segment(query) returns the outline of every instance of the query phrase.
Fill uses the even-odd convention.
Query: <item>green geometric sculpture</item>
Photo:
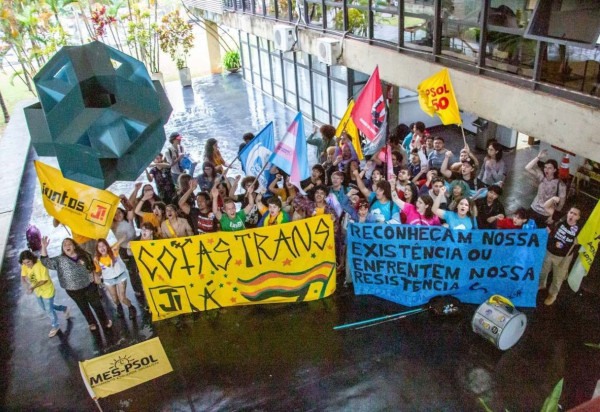
[[[82,46],[65,46],[52,57],[34,78],[40,102],[25,108],[25,114],[34,147],[40,156],[56,156],[64,177],[92,186],[104,189],[117,180],[131,181],[136,179],[161,150],[165,141],[164,126],[173,110],[159,81],[152,81],[143,63],[103,43],[96,41]]]

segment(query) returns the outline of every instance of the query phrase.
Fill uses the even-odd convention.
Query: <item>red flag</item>
[[[384,125],[386,118],[386,106],[384,97],[382,91],[381,83],[377,66],[357,99],[351,115],[352,119],[359,130],[371,141],[375,139],[382,125]]]

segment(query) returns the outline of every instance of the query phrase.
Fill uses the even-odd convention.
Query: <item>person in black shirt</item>
[[[481,198],[476,201],[477,211],[478,211],[477,220],[479,229],[496,229],[496,221],[505,217],[505,211],[504,207],[498,198],[502,195],[502,188],[497,185],[493,185],[488,188],[488,192],[485,198]]]
[[[552,305],[555,301],[560,290],[562,283],[566,279],[570,262],[574,251],[576,251],[577,240],[576,238],[582,228],[577,224],[581,216],[581,212],[578,207],[574,206],[569,209],[566,217],[556,222],[553,226],[548,228],[549,233],[546,256],[544,260],[540,276],[539,286],[539,290],[546,289],[548,275],[552,270],[552,281],[548,291],[548,295],[544,302],[545,305]]]

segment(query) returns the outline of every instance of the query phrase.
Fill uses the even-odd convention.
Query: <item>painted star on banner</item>
[[[287,258],[282,262],[283,264],[283,266],[287,266],[291,265],[291,261],[292,262],[289,258]]]
[[[212,238],[210,238],[206,241],[210,244],[214,243],[214,239]]]
[[[236,303],[237,302],[237,298],[233,297],[232,296],[231,301],[232,303]]]
[[[312,253],[311,256],[311,258],[314,258],[312,259],[316,258],[316,254],[314,253]]]
[[[242,261],[243,260],[239,259],[235,261],[235,265],[239,266],[242,265]]]

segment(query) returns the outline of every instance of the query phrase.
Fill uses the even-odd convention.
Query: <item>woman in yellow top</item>
[[[96,271],[95,276],[100,276],[110,296],[117,309],[117,314],[120,318],[124,317],[123,305],[127,306],[129,311],[129,319],[134,319],[136,315],[136,310],[126,295],[128,273],[125,264],[119,256],[108,243],[106,239],[100,238],[97,242],[94,260]],[[118,252],[119,244],[116,244],[115,247]]]
[[[70,311],[68,307],[54,304],[55,293],[55,289],[48,270],[37,258],[31,251],[26,250],[20,253],[19,262],[21,265],[21,280],[28,294],[34,293],[41,308],[48,314],[51,319],[51,329],[48,336],[53,337],[60,331],[56,311],[63,312],[66,320],[69,318]]]
[[[162,222],[161,227],[162,238],[164,239],[180,237],[191,236],[193,235],[193,231],[188,221],[184,218],[178,217],[177,212],[176,206],[172,205],[166,205],[166,215],[167,219]]]
[[[142,210],[142,206],[144,202],[145,198],[149,198],[153,196],[153,192],[145,192],[142,198],[142,200],[137,203],[135,209],[135,214],[140,217],[141,217],[142,221],[140,225],[146,222],[152,223],[152,225],[156,228],[155,237],[158,238],[160,237],[160,230],[162,222],[165,218],[166,212],[166,205],[162,202],[155,202],[152,208],[152,213],[144,212]]]

